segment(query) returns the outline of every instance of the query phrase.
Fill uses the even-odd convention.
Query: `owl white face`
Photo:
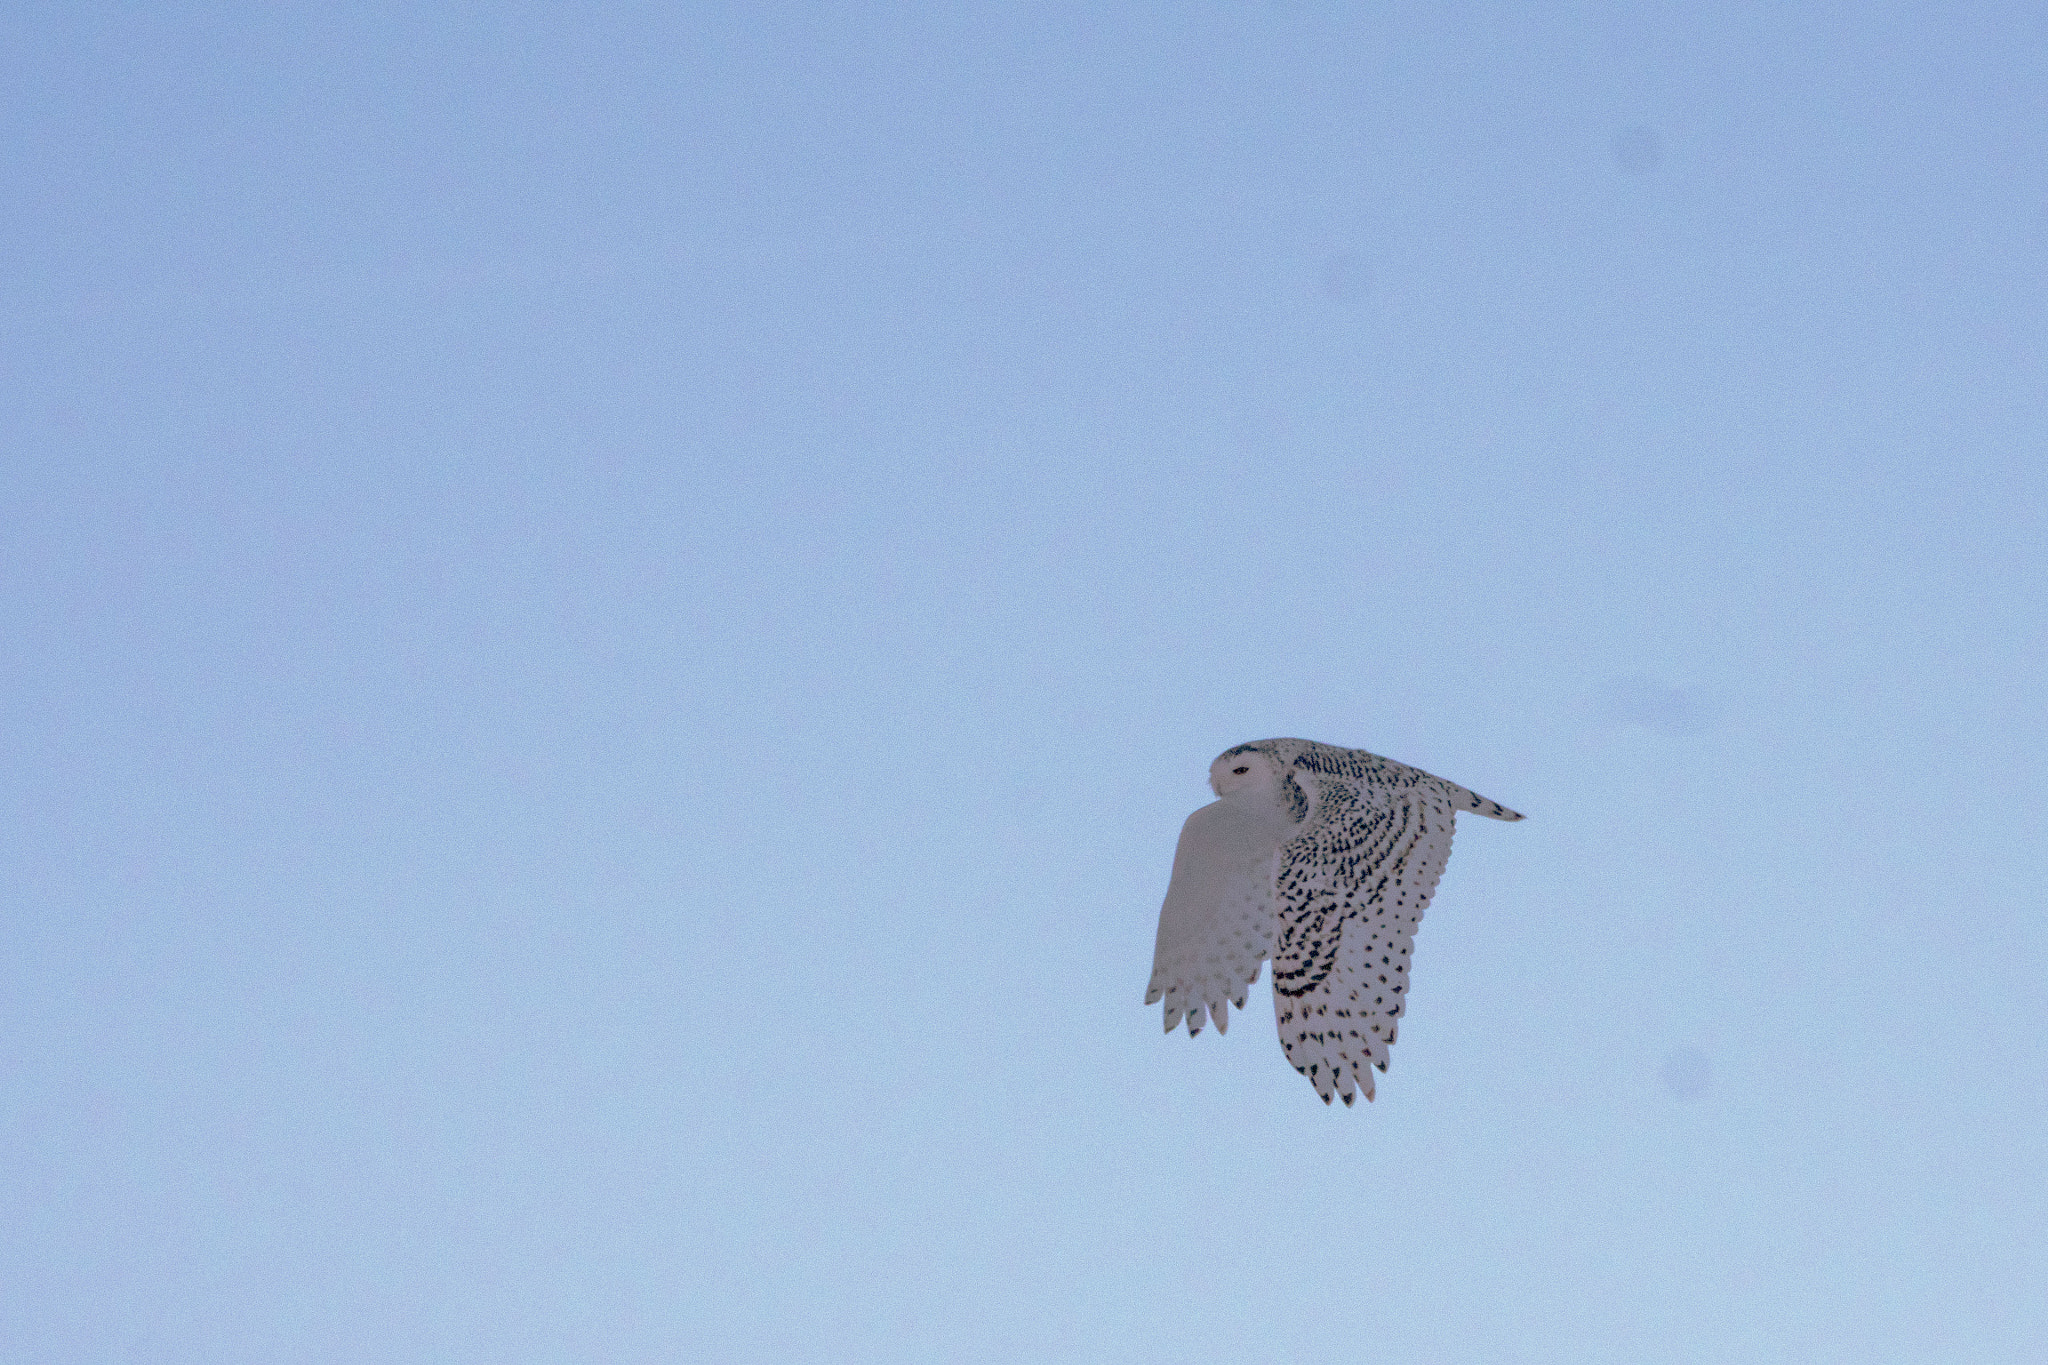
[[[1239,753],[1219,757],[1212,765],[1210,773],[1210,785],[1220,798],[1236,791],[1260,787],[1272,787],[1279,777],[1277,767],[1268,756],[1257,753]]]

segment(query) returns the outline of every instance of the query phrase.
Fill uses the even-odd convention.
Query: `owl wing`
[[[1370,783],[1323,780],[1315,814],[1304,831],[1280,848],[1277,871],[1273,982],[1279,1037],[1290,1063],[1309,1079],[1326,1104],[1335,1094],[1351,1105],[1356,1089],[1373,1099],[1372,1066],[1385,1070],[1405,1003],[1413,935],[1449,858],[1457,806],[1449,795],[1426,785],[1395,788]]]
[[[1199,1032],[1209,1016],[1221,1031],[1227,1031],[1227,1006],[1244,1007],[1246,992],[1272,948],[1273,896],[1278,840],[1274,827],[1221,800],[1194,812],[1185,823],[1176,850],[1169,887],[1160,915],[1153,968],[1145,999],[1147,1005],[1164,999],[1164,1028],[1170,1033],[1185,1015],[1191,1037]]]

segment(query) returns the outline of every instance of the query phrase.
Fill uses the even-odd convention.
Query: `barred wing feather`
[[[1277,872],[1273,982],[1278,1032],[1287,1057],[1328,1103],[1334,1095],[1350,1106],[1359,1090],[1373,1099],[1373,1067],[1385,1070],[1405,1005],[1414,933],[1447,863],[1459,806],[1492,815],[1492,803],[1455,788],[1462,801],[1439,789],[1439,780],[1394,788],[1376,783],[1325,779],[1309,826],[1280,850]]]

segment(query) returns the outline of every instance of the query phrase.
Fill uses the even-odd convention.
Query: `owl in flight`
[[[1517,822],[1523,816],[1447,780],[1365,751],[1282,737],[1228,749],[1211,764],[1210,783],[1220,799],[1191,814],[1181,834],[1159,923],[1147,1005],[1164,999],[1165,1030],[1171,1032],[1184,1016],[1191,1037],[1211,1018],[1225,1032],[1229,1007],[1243,1008],[1262,961],[1270,957],[1278,1035],[1288,1059],[1324,1100],[1374,1098],[1372,1067],[1385,1071],[1405,1003],[1414,931],[1447,863],[1457,811]]]

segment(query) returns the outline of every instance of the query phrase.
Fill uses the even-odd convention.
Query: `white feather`
[[[1219,1031],[1225,1031],[1224,1012],[1233,1000],[1240,1003],[1271,947],[1275,853],[1288,824],[1227,798],[1201,808],[1186,820],[1175,857],[1171,880],[1159,920],[1153,969],[1145,1003],[1165,999],[1165,1029],[1170,1032],[1185,1014],[1191,1035],[1200,1030],[1204,1011],[1217,1018]]]
[[[1413,937],[1446,865],[1459,809],[1511,821],[1522,816],[1462,787],[1368,752],[1283,738],[1239,746],[1216,759],[1210,777],[1222,799],[1193,813],[1183,828],[1160,921],[1147,1003],[1164,999],[1167,1032],[1185,1017],[1192,1036],[1212,1017],[1223,1033],[1231,1004],[1242,1008],[1261,961],[1272,956],[1276,1022],[1284,1051],[1324,1100],[1374,1098],[1373,1069],[1385,1070],[1406,1000]]]

